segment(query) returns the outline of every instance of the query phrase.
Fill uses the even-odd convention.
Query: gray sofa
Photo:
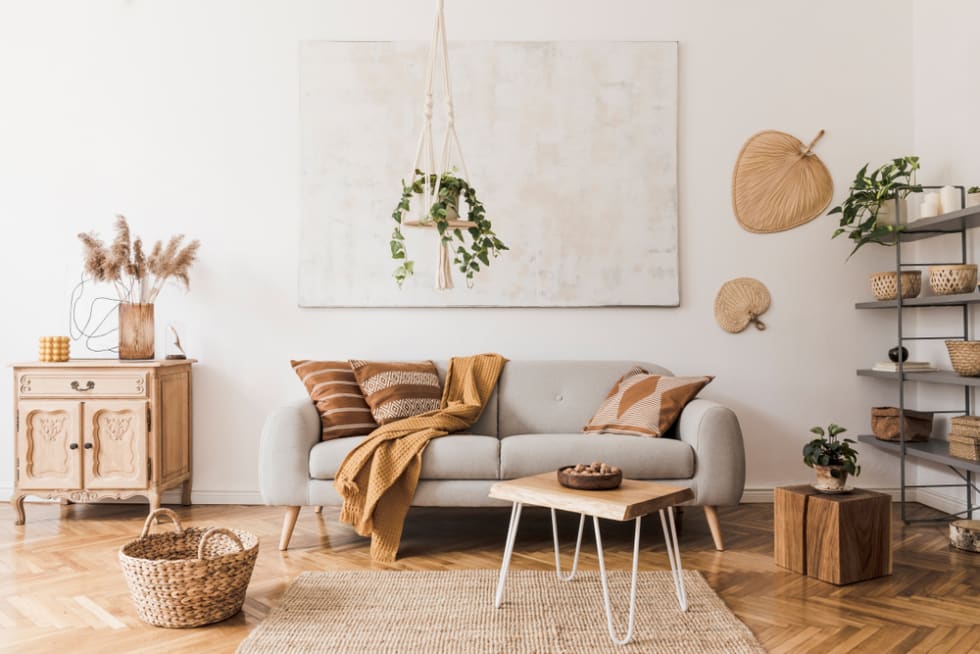
[[[651,372],[670,375],[669,371],[657,365],[630,361],[509,361],[480,420],[465,434],[453,434],[433,440],[424,452],[422,470],[412,506],[485,507],[503,505],[487,496],[493,482],[554,470],[562,465],[599,460],[620,466],[627,478],[662,481],[693,488],[693,505],[703,506],[717,550],[724,548],[715,506],[738,504],[744,488],[744,451],[739,423],[733,411],[713,401],[696,399],[687,405],[668,437],[655,438],[610,434],[584,435],[581,431],[615,381],[635,364]],[[268,417],[261,435],[259,477],[264,503],[286,507],[279,550],[286,549],[301,506],[339,506],[342,500],[331,484],[342,459],[364,436],[321,441],[320,419],[314,404],[307,398],[276,410]],[[435,362],[441,375],[445,374],[445,362]]]

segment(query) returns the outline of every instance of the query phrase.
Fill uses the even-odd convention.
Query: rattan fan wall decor
[[[732,182],[732,200],[736,219],[745,230],[757,233],[771,233],[787,230],[804,224],[820,215],[830,203],[833,195],[833,183],[829,172],[821,160],[813,153],[812,148],[825,133],[822,129],[807,146],[790,134],[773,130],[766,130],[753,135],[744,145],[737,159]]]
[[[744,277],[731,280],[722,285],[716,297],[714,308],[715,317],[717,322],[722,328],[731,333],[738,333],[744,330],[750,323],[755,325],[758,330],[766,330],[766,325],[758,318],[769,309],[771,301],[770,293],[763,283],[753,278]]]

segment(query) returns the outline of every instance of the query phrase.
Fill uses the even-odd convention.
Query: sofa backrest
[[[639,365],[651,373],[670,375],[670,371],[654,364],[634,361],[547,361],[511,360],[505,367],[498,385],[498,398],[492,398],[497,414],[495,432],[473,430],[473,433],[497,434],[501,437],[533,433],[579,433],[598,408],[615,381],[627,372],[631,367]],[[480,422],[480,428],[490,411],[489,405]]]

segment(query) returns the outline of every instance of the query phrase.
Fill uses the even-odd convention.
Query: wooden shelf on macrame
[[[406,221],[401,224],[406,227],[420,228],[435,229],[437,225],[434,221],[422,221],[414,220],[412,221]],[[450,220],[448,223],[450,228],[468,228],[477,226],[477,222],[457,220]]]

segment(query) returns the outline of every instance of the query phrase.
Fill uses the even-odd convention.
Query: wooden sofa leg
[[[284,517],[279,547],[279,551],[285,551],[287,548],[300,511],[301,506],[288,506]]]
[[[321,505],[316,505],[314,509],[314,512],[317,514],[321,514],[323,509],[323,506]]]
[[[716,507],[705,505],[704,510],[705,516],[713,539],[716,550],[721,551],[725,549]]]

